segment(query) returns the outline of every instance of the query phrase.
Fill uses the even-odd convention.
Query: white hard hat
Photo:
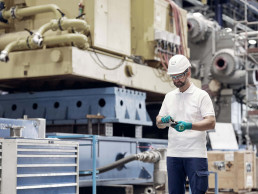
[[[191,67],[191,65],[188,59],[183,55],[177,54],[170,58],[168,66],[168,69],[167,74],[179,74],[184,72],[187,68]]]

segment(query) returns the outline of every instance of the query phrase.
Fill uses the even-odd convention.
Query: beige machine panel
[[[171,13],[171,6],[167,1],[163,0],[132,0],[132,8],[131,6],[132,14],[132,39],[131,37],[132,43],[132,55],[142,56],[146,60],[159,60],[157,55],[155,52],[155,48],[156,44],[155,39],[155,32],[160,31],[167,32],[176,35],[174,16]],[[187,40],[187,21],[186,16],[187,12],[180,8],[180,13],[182,17],[182,21],[181,25],[183,34],[184,49],[188,57],[189,55]]]
[[[131,12],[130,10],[131,4],[130,0],[74,0],[55,0],[54,2],[51,0],[26,0],[27,6],[35,6],[49,4],[56,4],[64,13],[67,18],[76,18],[80,14],[80,10],[79,3],[83,6],[83,11],[85,14],[84,18],[90,26],[90,35],[93,47],[111,52],[118,53],[118,54],[130,56],[131,52],[131,27],[130,16]],[[26,26],[30,29],[37,29],[44,24],[50,21],[54,16],[50,13],[45,13],[36,15],[34,20],[26,21],[27,25]]]
[[[100,48],[129,56],[131,53],[131,43],[130,36],[131,32],[130,25],[131,27],[130,16],[131,12],[130,11],[130,0],[93,0],[89,1],[86,1],[86,7],[85,9],[87,14],[86,19],[92,27],[91,32],[92,42],[94,47]]]
[[[0,72],[0,86],[5,87],[12,88],[22,87],[26,84],[30,83],[30,87],[37,88],[41,88],[47,81],[50,89],[55,89],[57,83],[63,81],[66,85],[71,86],[76,82],[81,84],[86,83],[103,83],[107,82],[149,92],[154,97],[158,97],[158,100],[163,100],[165,94],[175,88],[170,77],[166,76],[166,72],[147,66],[137,64],[109,54],[101,53],[95,53],[91,51],[84,51],[74,47],[59,47],[59,48],[36,50],[22,52],[24,51],[10,53],[11,60],[7,63],[0,62],[2,68]],[[199,80],[191,79],[199,88],[201,85]],[[115,70],[107,70],[107,68],[112,68]],[[101,63],[106,65],[105,68]]]

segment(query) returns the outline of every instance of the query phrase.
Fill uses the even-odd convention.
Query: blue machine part
[[[97,136],[96,152],[96,164],[97,168],[105,166],[125,157],[135,154],[150,150],[153,148],[167,148],[167,140],[150,139],[144,138],[143,139],[139,138],[115,137]],[[126,184],[145,184],[153,183],[154,163],[145,163],[137,160],[118,167],[109,171],[99,174],[98,173],[97,185]],[[70,137],[66,140],[79,142],[79,171],[85,171],[93,169],[92,139],[84,138],[77,138],[78,134],[56,133],[50,133],[45,136],[54,136],[61,137],[59,136]],[[80,187],[88,186],[92,186],[92,176],[84,176],[79,178]]]
[[[45,129],[42,129],[40,126],[40,122],[36,120],[34,120],[10,119],[0,118],[0,137],[10,137],[10,128],[18,127],[22,127],[22,137],[29,138],[45,138]]]
[[[123,123],[139,125],[151,126],[152,122],[146,110],[145,101],[146,97],[146,93],[114,87],[107,88],[90,89],[74,90],[57,91],[49,92],[28,93],[18,94],[9,94],[0,96],[0,117],[11,118],[20,118],[24,115],[34,118],[47,118],[47,124],[52,124],[56,125],[61,124],[85,124],[89,121],[85,118],[87,114],[91,114],[95,115],[99,114],[106,117],[100,121],[103,123],[111,122],[112,123]],[[93,119],[93,123],[98,121]]]

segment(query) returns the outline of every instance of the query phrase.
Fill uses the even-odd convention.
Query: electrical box
[[[51,4],[56,4],[60,8],[67,18],[75,18],[82,13],[86,14],[80,18],[85,19],[90,26],[90,34],[92,47],[103,50],[123,55],[131,56],[131,22],[130,0],[72,0],[54,0],[56,1],[48,0],[26,0],[27,6],[35,6]],[[37,29],[46,23],[54,19],[52,14],[46,13],[42,13],[44,14],[39,14],[34,17],[33,21],[27,20],[26,19],[26,23],[31,23],[27,25],[28,29]]]
[[[242,151],[208,151],[208,163],[209,171],[213,171],[218,173],[218,185],[219,189],[233,189],[235,193],[240,190],[244,190],[249,189],[256,188],[256,153],[253,151],[240,150]],[[215,188],[215,183],[214,176],[210,174],[209,179],[209,188]]]
[[[92,43],[93,47],[94,47],[119,53],[130,56],[131,54],[131,38],[130,40],[131,34],[131,6],[130,0],[86,0],[85,2],[86,20],[91,27],[90,32],[91,30]]]
[[[132,47],[132,54],[138,56],[142,56],[146,60],[160,60],[158,55],[155,51],[157,42],[157,40],[161,40],[165,42],[165,44],[171,44],[179,46],[180,44],[180,37],[176,33],[175,18],[173,13],[171,10],[171,5],[167,1],[163,0],[132,0],[131,6],[132,18],[132,29],[131,33]],[[180,23],[182,32],[183,44],[184,49],[187,56],[189,56],[187,41],[187,20],[186,16],[187,12],[179,7],[179,15],[181,15],[182,20]]]

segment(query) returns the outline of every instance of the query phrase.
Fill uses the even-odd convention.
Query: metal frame
[[[258,24],[255,20],[255,22],[248,22],[248,10],[252,9],[258,11],[258,9],[254,7],[247,2],[247,0],[236,0],[243,3],[244,5],[244,20],[240,21],[235,21],[234,31],[235,33],[235,39],[234,39],[236,42],[239,34],[242,39],[243,46],[245,50],[246,51],[242,54],[238,54],[236,51],[237,47],[235,42],[234,46],[235,54],[237,56],[243,57],[242,58],[244,62],[246,74],[245,79],[245,92],[246,104],[245,111],[246,129],[245,127],[246,133],[245,137],[246,139],[246,149],[253,149],[251,139],[249,133],[250,122],[249,122],[251,119],[248,113],[250,109],[249,105],[251,106],[253,101],[254,102],[258,103],[257,96],[255,100],[252,100],[250,97],[250,79],[249,74],[256,70],[257,70],[257,63],[255,67],[251,68],[249,68],[248,59],[248,57],[253,58],[248,53],[248,45],[249,35],[255,34],[258,32],[256,31],[249,31],[248,25],[257,24]],[[253,85],[257,87],[257,83],[253,83],[255,84]],[[241,27],[243,26],[247,26],[245,28]],[[240,34],[239,30],[242,30]],[[254,61],[256,61],[254,58]]]
[[[96,169],[96,152],[97,136],[95,135],[58,135],[56,136],[48,136],[48,138],[57,138],[61,139],[78,138],[92,138],[92,150],[93,157],[93,161],[92,165],[93,165],[92,171],[80,171],[79,174],[92,174],[92,194],[96,194],[96,186],[97,173],[99,173]],[[91,144],[80,144],[80,146],[87,146],[91,145]]]
[[[208,172],[215,175],[215,194],[219,194],[219,192],[218,189],[219,191],[218,186],[218,173],[213,171],[210,171]]]
[[[209,174],[214,174],[215,176],[215,194],[219,194],[218,187],[218,176],[217,172],[211,171],[209,171]],[[192,194],[190,186],[189,187],[189,194]]]

